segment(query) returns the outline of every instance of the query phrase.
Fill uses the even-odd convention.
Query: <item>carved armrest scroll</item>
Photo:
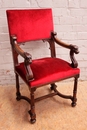
[[[78,48],[76,45],[69,45],[71,46],[70,53],[70,57],[72,62],[71,65],[73,68],[77,68],[78,64],[78,63],[75,58],[74,53],[77,54],[79,53]]]
[[[59,45],[68,49],[70,49],[70,57],[72,62],[71,65],[74,69],[75,68],[79,65],[78,64],[74,56],[74,53],[77,54],[79,53],[78,46],[70,44],[67,44],[63,42],[56,37],[57,34],[53,32],[51,34],[52,41],[53,40]]]
[[[24,58],[24,62],[26,73],[26,77],[27,81],[33,80],[33,73],[31,69],[30,65],[32,62],[32,56],[28,53],[23,51],[20,47],[17,42],[17,37],[15,36],[11,36],[11,42],[13,49],[15,49],[16,52]]]

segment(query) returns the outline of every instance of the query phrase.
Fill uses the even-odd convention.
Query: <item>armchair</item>
[[[26,100],[30,105],[30,109],[29,112],[31,119],[30,118],[31,123],[35,123],[36,119],[35,106],[35,102],[57,95],[63,98],[69,99],[73,102],[71,103],[72,107],[76,106],[77,96],[76,98],[77,89],[77,85],[80,72],[80,68],[77,68],[78,64],[74,56],[74,54],[78,54],[79,53],[77,45],[73,45],[65,43],[59,40],[56,33],[54,33],[53,23],[52,14],[52,10],[50,9],[30,9],[24,10],[26,9],[22,10],[8,10],[6,11],[9,31],[10,41],[12,49],[13,58],[14,64],[14,70],[16,78],[16,98],[18,101],[22,99]],[[21,44],[25,42],[29,43],[29,41],[34,41],[33,44],[34,44],[36,40],[40,40],[47,41],[50,47],[51,56],[38,59],[32,59],[32,55],[27,52],[24,52],[22,48],[21,49]],[[73,95],[66,95],[62,94],[56,89],[57,87],[58,86],[54,83],[73,77],[74,78],[74,82]],[[62,59],[56,57],[55,43],[70,50],[70,53],[71,63],[68,62]],[[46,87],[44,86],[48,84],[50,84],[52,92],[47,95],[45,95],[41,97],[34,98],[34,94],[36,89],[40,87]],[[30,91],[30,98],[25,96],[21,95],[19,81],[19,75],[27,85]],[[19,63],[18,59],[18,55],[20,55],[24,58],[24,62]]]

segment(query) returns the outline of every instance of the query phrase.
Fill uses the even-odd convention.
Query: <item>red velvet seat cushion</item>
[[[65,79],[69,77],[72,77],[80,73],[80,70],[77,68],[72,68],[69,63],[65,61],[58,58],[43,58],[41,59],[33,60],[31,66],[31,68],[33,72],[34,76],[34,80],[29,82],[30,87],[34,87],[41,86],[45,84],[46,84],[58,81],[58,80]],[[27,82],[26,79],[26,74],[24,66],[24,63],[19,64],[21,65],[16,66],[16,70],[19,75],[23,78],[25,82]]]

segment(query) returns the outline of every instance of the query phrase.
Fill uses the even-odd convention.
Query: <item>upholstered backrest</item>
[[[24,42],[32,40],[46,39],[50,38],[51,33],[53,30],[53,25],[52,14],[52,10],[50,9],[31,9],[27,10],[27,9],[25,10],[9,10],[5,11],[7,12],[7,18],[9,30],[9,34],[11,35],[15,35],[17,36],[17,40],[20,44],[20,42]]]

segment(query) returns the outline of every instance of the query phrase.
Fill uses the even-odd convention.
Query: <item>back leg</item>
[[[54,90],[54,87],[57,87],[55,83],[52,83],[50,89],[53,90]]]
[[[15,74],[16,78],[16,97],[17,95],[16,100],[18,100],[19,101],[21,96],[20,91],[19,78],[18,74]]]

